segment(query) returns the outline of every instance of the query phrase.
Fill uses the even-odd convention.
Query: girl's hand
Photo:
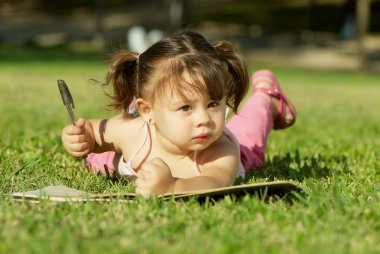
[[[77,121],[76,125],[70,125],[63,128],[61,137],[63,145],[67,151],[71,156],[79,158],[84,156],[88,154],[90,151],[90,147],[87,136],[85,126],[85,121],[82,117]]]
[[[136,186],[136,193],[140,194],[144,196],[154,196],[166,193],[169,193],[173,191],[176,179],[172,177],[170,169],[166,163],[162,159],[158,158],[151,159],[153,160],[145,162],[140,170],[137,175],[137,178],[135,182]]]

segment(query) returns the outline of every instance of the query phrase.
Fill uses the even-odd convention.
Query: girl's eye
[[[180,107],[180,110],[183,111],[188,111],[192,108],[191,107],[190,105],[187,105]]]
[[[217,102],[213,102],[209,103],[208,107],[211,108],[213,108],[219,106],[219,103]]]

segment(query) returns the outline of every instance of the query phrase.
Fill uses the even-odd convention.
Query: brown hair
[[[110,105],[113,109],[127,111],[134,96],[143,98],[153,103],[156,98],[161,98],[165,92],[174,91],[183,96],[183,91],[190,88],[199,93],[207,93],[214,100],[218,100],[226,96],[227,105],[231,107],[236,112],[241,101],[244,97],[248,89],[248,74],[246,66],[242,58],[236,51],[233,43],[222,41],[211,46],[203,36],[196,32],[183,32],[176,36],[168,37],[154,44],[141,54],[126,52],[118,52],[113,55],[111,67],[107,75],[105,85],[113,84],[114,95],[109,95],[112,100]],[[189,75],[192,82],[185,82],[183,76],[186,71]]]

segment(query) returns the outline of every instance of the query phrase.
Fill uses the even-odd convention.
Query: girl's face
[[[156,136],[159,143],[167,150],[174,153],[182,154],[186,154],[192,151],[201,150],[206,148],[220,138],[225,126],[225,119],[226,103],[225,98],[218,101],[213,100],[207,95],[203,95],[193,91],[184,91],[185,98],[173,92],[169,91],[161,99],[157,99],[152,108],[152,118],[154,122],[156,130]]]

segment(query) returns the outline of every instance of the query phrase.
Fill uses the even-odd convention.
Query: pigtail
[[[249,82],[247,67],[244,61],[240,55],[236,51],[235,46],[230,42],[222,41],[214,44],[213,46],[218,53],[222,61],[226,63],[228,71],[231,76],[231,80],[229,80],[228,85],[226,96],[227,98],[227,105],[231,107],[236,114],[240,103],[246,94],[248,90],[249,86]]]
[[[113,109],[118,111],[122,110],[127,111],[129,107],[133,100],[133,98],[137,93],[137,80],[138,58],[138,54],[134,53],[126,52],[118,52],[113,55],[111,59],[111,64],[110,69],[107,74],[105,86],[112,84],[113,86],[113,95],[106,93],[113,101],[108,105]]]

